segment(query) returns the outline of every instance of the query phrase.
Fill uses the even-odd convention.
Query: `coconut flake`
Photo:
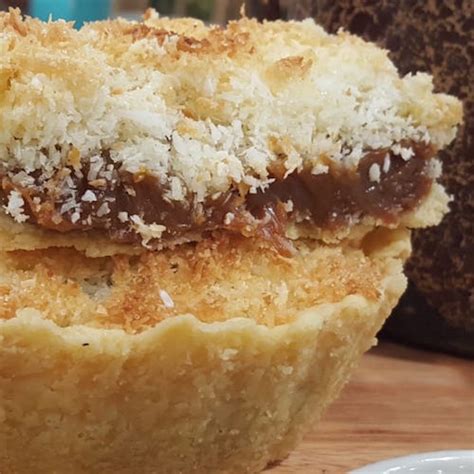
[[[118,219],[123,223],[127,222],[129,220],[129,216],[127,212],[123,211],[122,211],[118,213]]]
[[[163,225],[155,223],[150,224],[146,224],[140,216],[136,215],[132,215],[129,219],[133,222],[132,226],[141,236],[143,240],[142,245],[147,248],[149,247],[148,244],[150,240],[155,239],[160,239],[163,233],[167,228]]]
[[[440,177],[442,173],[442,165],[440,161],[436,159],[432,159],[427,163],[426,168],[426,173],[428,177],[432,179],[436,179]]]
[[[78,203],[73,199],[71,199],[63,203],[60,209],[60,214],[65,214],[67,213],[78,206]]]
[[[97,217],[103,217],[108,214],[110,213],[110,208],[107,202],[102,203],[102,204],[97,211]]]
[[[294,208],[294,204],[292,200],[290,199],[282,204],[286,212],[288,213],[292,212]]]
[[[25,171],[21,171],[13,175],[11,179],[13,184],[24,187],[30,186],[34,184],[34,178],[26,173]]]
[[[391,159],[389,154],[387,153],[384,158],[383,166],[382,168],[384,173],[388,173],[388,172],[390,169],[391,163]]]
[[[321,164],[317,164],[312,168],[311,173],[314,175],[326,174],[329,170],[329,166]]]
[[[24,206],[25,202],[22,196],[18,191],[12,190],[8,197],[8,204],[5,206],[3,206],[4,210],[12,217],[13,217],[16,222],[21,223],[25,222],[30,218],[24,212]]]
[[[71,216],[71,222],[74,224],[80,220],[80,213],[76,211],[77,212],[74,212]]]
[[[169,293],[164,290],[160,290],[159,293],[161,299],[165,307],[170,309],[174,307],[175,305],[173,300],[169,294]]]
[[[91,190],[87,190],[83,195],[81,199],[82,201],[87,202],[93,202],[97,201],[97,197],[96,196]]]
[[[229,212],[225,214],[224,220],[224,224],[226,225],[230,225],[231,223],[235,218],[235,214]]]
[[[379,164],[375,163],[374,163],[370,166],[369,171],[369,177],[370,181],[376,182],[380,182],[381,173]]]
[[[98,178],[99,172],[104,165],[104,161],[103,160],[100,156],[97,155],[90,158],[90,165],[87,177],[88,181],[94,181]]]
[[[415,155],[414,151],[411,147],[409,148],[401,148],[401,156],[403,160],[408,161],[411,157]]]

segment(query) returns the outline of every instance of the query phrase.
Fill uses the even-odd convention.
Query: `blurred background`
[[[241,6],[245,3],[247,14],[261,18],[275,18],[287,15],[287,4],[291,4],[291,0],[283,1],[270,0],[266,1],[238,0],[0,0],[0,10],[10,7],[20,7],[23,12],[46,20],[50,14],[55,18],[63,18],[69,20],[75,20],[79,27],[84,21],[100,20],[106,18],[120,16],[130,19],[139,19],[146,8],[153,7],[162,14],[168,16],[192,16],[209,22],[221,24],[231,19],[238,18]]]

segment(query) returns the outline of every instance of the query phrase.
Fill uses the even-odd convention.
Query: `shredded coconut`
[[[413,155],[414,157],[414,152],[412,148],[410,147],[404,147],[397,143],[397,144],[393,145],[391,148],[394,154],[397,155],[401,156],[405,161],[408,161]]]
[[[432,179],[436,179],[440,177],[442,173],[442,165],[440,161],[436,159],[432,159],[427,163],[426,170],[427,176]]]
[[[369,177],[370,181],[376,182],[380,182],[381,174],[380,168],[379,164],[375,163],[374,163],[370,166],[369,171]]]
[[[97,201],[97,197],[96,196],[91,190],[87,190],[83,195],[81,199],[82,201],[87,202],[93,202]]]
[[[123,211],[118,213],[118,219],[123,223],[127,222],[129,220],[129,216],[127,212],[126,212]]]
[[[414,152],[412,148],[411,147],[409,148],[402,148],[401,151],[401,157],[406,161],[410,159],[410,158],[414,156]]]
[[[25,172],[21,171],[13,175],[11,179],[14,184],[24,187],[34,184],[34,178],[29,175]]]
[[[312,169],[311,173],[314,175],[316,175],[325,174],[329,172],[329,166],[321,164],[316,164]]]
[[[9,27],[13,13],[0,13],[0,70],[18,65],[8,81],[0,81],[0,124],[0,161],[10,170],[39,171],[48,177],[67,162],[73,149],[76,161],[87,164],[87,179],[93,187],[102,188],[113,178],[114,168],[133,173],[144,172],[157,178],[171,200],[205,202],[212,194],[227,192],[231,186],[243,183],[254,193],[271,183],[270,171],[275,163],[283,163],[287,173],[305,168],[316,174],[327,173],[332,166],[356,167],[366,151],[389,148],[409,160],[414,151],[399,144],[425,141],[440,149],[453,139],[462,114],[460,101],[445,94],[433,94],[432,77],[421,73],[400,78],[386,51],[343,32],[331,36],[310,20],[303,22],[257,22],[245,17],[218,32],[198,21],[188,27],[175,20],[149,16],[144,25],[123,20],[88,24],[77,32],[70,24],[53,22],[38,24],[36,20],[14,20],[21,24],[24,35]],[[185,38],[192,38],[192,47],[181,48]],[[110,155],[113,167],[104,163],[104,151]],[[48,64],[48,74],[31,74],[42,69]],[[177,22],[178,32],[173,32],[173,21]],[[60,35],[62,41],[49,40]]]
[[[12,190],[8,197],[8,204],[3,207],[8,214],[13,217],[15,221],[19,223],[23,223],[27,221],[29,217],[24,213],[24,202],[23,198],[19,192]]]
[[[388,173],[390,169],[391,163],[391,159],[389,154],[387,153],[384,157],[383,167],[382,168],[384,173]]]
[[[61,205],[60,212],[61,214],[65,214],[74,209],[77,207],[78,207],[78,203],[76,202],[74,198],[68,200]]]
[[[102,217],[110,213],[110,208],[107,202],[103,202],[97,211],[97,217]]]
[[[87,177],[88,181],[94,181],[98,178],[99,172],[103,166],[104,164],[103,159],[99,156],[94,156],[90,158],[90,165]]]
[[[294,204],[292,200],[290,199],[284,203],[283,202],[283,206],[286,212],[288,213],[292,212],[294,208]]]
[[[164,290],[160,290],[159,293],[161,299],[165,307],[170,309],[174,307],[174,302],[169,293]]]
[[[233,213],[229,212],[225,214],[224,220],[224,224],[226,225],[230,225],[233,220],[235,219],[235,215]]]
[[[162,235],[166,230],[166,227],[163,225],[154,223],[150,224],[146,224],[140,216],[136,215],[131,215],[130,219],[135,230],[141,235],[142,239],[142,245],[147,248],[150,240],[155,239],[160,239]]]

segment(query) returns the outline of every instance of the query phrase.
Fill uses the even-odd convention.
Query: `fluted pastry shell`
[[[302,308],[285,323],[264,324],[261,317],[232,317],[209,323],[191,314],[174,315],[139,330],[60,323],[44,310],[18,306],[14,315],[0,320],[0,465],[4,474],[39,473],[232,473],[257,472],[271,462],[284,459],[337,395],[362,354],[375,343],[375,335],[405,289],[402,265],[410,250],[409,233],[403,230],[385,231],[366,236],[359,250],[378,276],[375,293],[350,291],[338,300]],[[6,298],[8,284],[0,278],[0,298]],[[321,252],[339,252],[337,248],[324,250],[315,245],[313,259]],[[59,296],[53,303],[59,313],[66,304]]]

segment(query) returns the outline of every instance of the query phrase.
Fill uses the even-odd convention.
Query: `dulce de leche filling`
[[[85,161],[63,167],[47,179],[34,172],[27,186],[17,184],[12,173],[3,172],[1,176],[0,201],[6,207],[13,191],[20,194],[24,204],[23,211],[27,222],[59,232],[98,230],[106,232],[111,240],[124,243],[143,243],[154,248],[165,242],[184,240],[193,235],[218,230],[225,230],[247,236],[258,236],[270,241],[284,253],[289,249],[284,235],[288,222],[305,221],[321,229],[337,230],[369,215],[387,225],[395,223],[401,214],[414,209],[430,190],[433,180],[430,174],[430,161],[436,151],[431,146],[420,144],[410,144],[414,154],[407,160],[386,149],[367,152],[356,169],[339,168],[320,174],[313,174],[310,170],[296,171],[286,176],[274,172],[274,181],[263,190],[253,193],[239,186],[199,204],[191,197],[184,201],[174,201],[168,198],[165,189],[158,178],[147,173],[133,174],[122,169],[119,164],[113,163],[105,151],[101,159],[101,169],[91,172],[94,162]]]

